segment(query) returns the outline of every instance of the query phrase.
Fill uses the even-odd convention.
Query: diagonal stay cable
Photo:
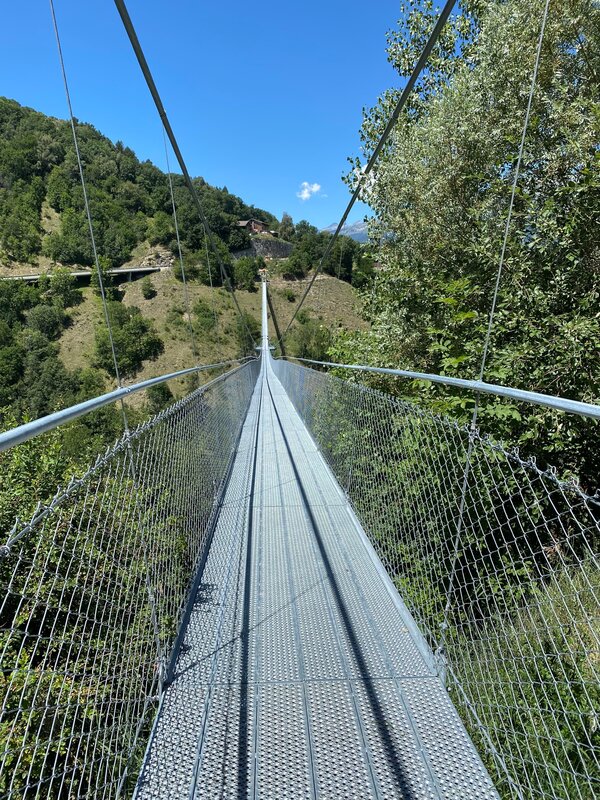
[[[540,64],[543,41],[549,10],[549,0],[545,0],[543,8],[526,109],[522,129],[519,149],[516,163],[504,232],[486,334],[482,351],[478,383],[483,381],[490,340],[493,326],[501,279],[503,271],[516,194],[524,153],[527,134]],[[452,563],[438,651],[439,657],[443,659],[449,617],[455,590],[456,574],[458,566],[460,542],[464,525],[468,484],[471,472],[474,436],[476,431],[481,396],[477,393],[471,420],[469,442],[466,455],[457,524],[453,550]]]
[[[111,349],[113,365],[119,391],[123,389],[108,306],[94,233],[94,229],[74,116],[56,14],[53,0],[49,0],[50,10],[57,46],[61,71],[68,108],[83,195],[85,210],[95,265],[97,272],[103,308]],[[142,549],[146,569],[144,578],[157,654],[157,666],[162,677],[163,658],[156,600],[151,582],[152,570],[145,537]],[[140,530],[145,531],[144,511],[141,506],[139,478],[131,442],[129,423],[126,407],[123,397],[119,397],[125,435],[127,440],[127,449],[129,472],[134,489],[134,504]]]
[[[357,182],[356,187],[348,204],[332,236],[294,313],[283,334],[285,337],[303,305],[316,279],[328,257],[346,221],[351,210],[359,196],[365,180],[371,172],[401,113],[413,89],[418,78],[426,65],[432,50],[438,40],[452,10],[456,4],[456,0],[447,0],[423,50],[405,86],[390,118],[379,140]]]
[[[211,292],[211,305],[214,323],[215,327],[216,327],[218,319],[217,311],[216,310],[213,290],[212,271],[208,249],[207,241],[205,236],[204,240],[206,259],[207,268],[209,280],[209,285]]]
[[[170,142],[200,218],[211,250],[217,261],[220,271],[223,284],[230,293],[236,309],[249,336],[251,341],[255,343],[245,317],[240,307],[230,278],[214,241],[214,236],[211,230],[196,188],[193,183],[168,118],[131,19],[125,4],[124,0],[114,0],[116,6],[152,97],[167,135]]]
[[[179,226],[172,179],[165,128],[162,126],[163,139],[164,145],[168,180],[173,219],[177,244],[179,265],[181,271],[183,291],[185,307],[188,318],[189,331],[194,365],[198,365],[198,355],[192,320],[191,309],[183,256],[181,243]]]
[[[89,200],[84,173],[82,160],[76,128],[63,53],[53,0],[50,0],[50,8],[52,21],[58,52],[60,66],[68,110],[83,196],[84,206],[88,227],[94,262],[98,280],[105,320],[107,328],[116,380],[118,388],[122,387],[113,334],[102,273],[99,261]],[[123,406],[123,416],[126,430],[128,428],[125,410]]]
[[[280,330],[274,307],[269,289],[267,284],[267,289],[266,293],[268,306],[271,316],[275,330],[277,339],[278,340],[282,357],[286,358],[286,354],[282,336]]]

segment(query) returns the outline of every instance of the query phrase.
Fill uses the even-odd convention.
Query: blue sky
[[[340,177],[347,167],[347,156],[358,154],[362,107],[373,105],[381,91],[398,83],[398,77],[386,60],[385,33],[396,24],[400,3],[387,0],[369,3],[352,0],[305,0],[303,4],[220,2],[200,0],[129,0],[128,7],[190,171],[281,217],[283,211],[322,227],[338,220],[350,196]],[[112,0],[55,0],[75,114],[114,140],[120,139],[142,157],[166,168],[160,124]],[[0,93],[52,116],[66,117],[66,106],[47,0],[3,4],[0,34]],[[354,209],[350,221],[360,219],[366,208]]]

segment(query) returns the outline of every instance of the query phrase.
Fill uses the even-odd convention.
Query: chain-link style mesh
[[[504,797],[591,799],[600,796],[600,566],[600,498],[587,496],[574,482],[561,482],[552,471],[543,471],[474,431],[428,411],[366,387],[284,361],[276,361],[274,369],[362,521],[382,561],[431,646],[451,694]]]
[[[135,777],[156,708],[157,698],[188,597],[192,579],[209,539],[224,484],[258,372],[256,360],[211,382],[152,418],[111,447],[81,478],[74,479],[47,504],[38,508],[28,524],[17,523],[0,549],[0,579],[3,590],[0,602],[0,798],[114,798],[131,790],[129,775]]]

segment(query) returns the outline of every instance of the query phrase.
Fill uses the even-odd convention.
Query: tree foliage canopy
[[[372,330],[340,339],[334,352],[340,359],[472,378],[478,375],[504,233],[544,5],[543,0],[495,2],[462,2],[460,15],[453,18],[375,170],[374,178],[364,192],[375,213],[370,236],[381,242],[376,287],[366,295],[366,311]],[[526,389],[598,402],[600,365],[598,301],[600,285],[600,237],[597,224],[600,197],[599,142],[600,8],[590,0],[552,0],[542,50],[484,379]],[[590,477],[598,469],[593,456],[597,443],[582,433],[583,421],[567,418],[558,425],[554,414],[486,402],[483,419],[490,430],[519,444],[530,453],[540,453],[539,439],[552,460]],[[409,0],[400,27],[389,35],[388,57],[403,77],[409,72],[436,16],[430,1]],[[362,132],[365,154],[370,155],[396,96],[388,92],[365,117]],[[471,399],[446,397],[444,409],[468,417]],[[439,406],[439,391],[418,389]],[[347,179],[353,184],[360,161]]]
[[[120,373],[125,376],[134,374],[141,366],[144,360],[156,358],[164,350],[164,345],[151,323],[143,317],[139,309],[131,306],[126,306],[119,302],[113,301],[108,303],[108,312],[111,323],[112,335]],[[103,325],[97,329],[95,338],[96,348],[96,364],[114,376],[114,369],[111,343],[107,327]]]
[[[8,261],[28,262],[42,252],[54,261],[66,264],[91,265],[92,255],[79,175],[69,124],[34,111],[6,98],[0,98],[0,251]],[[130,258],[133,248],[147,238],[151,244],[176,245],[167,175],[148,161],[140,162],[133,151],[119,142],[113,143],[88,124],[77,123],[77,130],[87,184],[98,252],[114,268]],[[272,214],[247,204],[224,188],[213,187],[197,177],[195,184],[211,228],[228,249],[245,247],[247,236],[236,226],[240,218],[257,218],[275,227],[279,224]],[[173,182],[184,248],[188,253],[203,248],[204,234],[197,210],[181,176],[173,175]],[[46,232],[42,225],[43,204],[59,214],[60,224],[57,230]]]

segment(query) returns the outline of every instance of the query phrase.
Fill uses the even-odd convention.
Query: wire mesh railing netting
[[[258,362],[253,361],[201,387],[117,441],[80,478],[74,479],[47,504],[38,507],[28,523],[17,522],[0,547],[0,578],[3,588],[0,609],[0,798],[113,798],[130,791],[154,715],[158,697],[195,570],[207,543],[230,463],[258,373]],[[0,457],[16,458],[24,444]]]
[[[504,797],[591,799],[600,796],[600,505],[598,497],[589,497],[573,482],[564,482],[468,428],[381,392],[279,359],[273,363],[277,375],[353,505],[381,559],[429,643],[457,707]]]

